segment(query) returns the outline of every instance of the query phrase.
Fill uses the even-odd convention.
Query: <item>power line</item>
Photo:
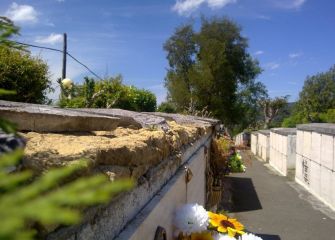
[[[11,41],[11,42],[22,45],[36,48],[49,50],[53,51],[57,51],[58,52],[63,53],[63,51],[58,49],[46,47],[34,45],[33,44],[29,44],[16,41]],[[85,68],[92,74],[96,77],[101,80],[103,80],[103,79],[91,70],[88,66],[81,62],[76,58],[73,56],[68,52],[65,53],[75,61],[81,65]]]

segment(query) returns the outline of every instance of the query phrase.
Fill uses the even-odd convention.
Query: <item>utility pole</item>
[[[62,73],[62,80],[66,78],[66,65],[67,49],[67,35],[65,32],[63,35],[63,58]]]

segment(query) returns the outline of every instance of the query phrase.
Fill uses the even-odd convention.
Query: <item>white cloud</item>
[[[231,3],[235,3],[237,0],[177,0],[175,4],[172,9],[177,12],[178,12],[179,15],[188,15],[192,12],[199,8],[202,4],[207,4],[210,8],[215,9],[221,8]]]
[[[289,56],[289,58],[294,59],[299,57],[302,56],[302,53],[290,53]]]
[[[298,9],[307,1],[305,0],[278,0],[275,2],[276,6],[277,6],[281,8],[292,9]]]
[[[272,19],[270,18],[272,17],[265,15],[258,15],[257,14],[256,19],[267,20],[267,21]]]
[[[267,69],[272,70],[278,69],[280,66],[280,64],[275,62],[269,62],[271,63],[267,63],[265,66]]]
[[[253,54],[256,55],[260,55],[264,54],[264,51],[260,50],[258,51],[257,51]]]
[[[58,34],[52,33],[48,36],[43,36],[45,37],[39,36],[35,39],[36,44],[37,43],[44,44],[49,44],[54,45],[58,43],[61,43],[63,40],[63,36],[62,34]]]
[[[38,13],[34,8],[33,6],[27,5],[20,5],[14,2],[14,3],[11,4],[10,8],[6,11],[5,15],[13,21],[15,22],[28,23],[36,23],[38,20]]]

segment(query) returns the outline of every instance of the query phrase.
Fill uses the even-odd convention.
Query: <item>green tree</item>
[[[167,52],[170,67],[165,80],[169,96],[176,105],[179,111],[187,106],[191,103],[200,111],[205,108],[217,118],[221,119],[226,126],[231,129],[238,123],[241,116],[239,96],[238,92],[239,86],[248,84],[255,79],[261,71],[258,65],[258,62],[253,59],[247,51],[247,39],[241,35],[241,28],[232,21],[225,18],[214,18],[212,19],[203,19],[200,31],[196,34],[190,25],[187,25],[177,29],[173,36],[167,41],[164,48]]]
[[[295,127],[297,124],[315,122],[333,122],[333,109],[335,109],[335,64],[327,71],[323,73],[319,73],[313,76],[308,76],[305,81],[303,88],[299,95],[299,99],[295,105],[292,115],[284,120],[283,126]]]
[[[277,97],[273,99],[269,98],[263,99],[260,101],[260,104],[262,108],[264,116],[264,128],[267,129],[269,128],[271,123],[273,120],[278,114],[280,110],[287,106],[288,102],[288,97],[290,96],[286,96],[282,97]]]
[[[299,95],[299,98],[296,111],[302,113],[305,118],[312,123],[314,121],[313,117],[314,113],[320,113],[325,112],[329,109],[335,108],[335,65],[326,72],[317,74],[306,79],[302,90]]]
[[[260,123],[263,120],[261,114],[262,110],[259,102],[263,99],[268,98],[267,90],[264,84],[253,80],[248,83],[249,84],[240,85],[238,92],[238,106],[237,111],[239,111],[240,118],[238,123],[234,129],[234,133],[238,133],[248,128],[253,129],[257,129]]]
[[[187,24],[177,28],[173,36],[168,39],[164,45],[164,49],[167,53],[167,57],[169,65],[169,67],[165,81],[165,85],[168,90],[169,97],[171,97],[176,104],[176,106],[179,111],[183,111],[190,104],[192,96],[192,87],[191,80],[189,74],[195,62],[195,54],[197,53],[196,49],[195,34],[191,25]]]
[[[17,50],[2,46],[0,46],[0,88],[8,90],[15,90],[17,94],[16,95],[0,96],[1,99],[6,100],[31,103],[44,103],[48,102],[47,93],[53,90],[51,86],[51,82],[49,79],[48,65],[40,59],[32,56],[27,52]]]

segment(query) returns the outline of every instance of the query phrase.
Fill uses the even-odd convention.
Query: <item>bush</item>
[[[59,107],[74,107],[79,108],[83,107],[104,108],[119,108],[127,110],[138,111],[152,112],[156,110],[156,98],[154,94],[147,90],[137,88],[133,86],[127,86],[122,83],[122,76],[117,76],[117,77],[99,81],[94,81],[93,79],[85,78],[85,83],[82,85],[74,85],[72,92],[72,99],[61,99],[59,103]]]
[[[172,113],[176,113],[177,111],[177,110],[174,104],[170,102],[163,102],[158,106],[157,111],[159,112]]]
[[[48,68],[47,64],[40,59],[33,57],[27,52],[22,51],[0,46],[0,88],[11,90],[15,90],[17,94],[15,95],[10,95],[0,96],[0,99],[12,101],[35,103],[47,103],[48,101],[46,94],[53,90],[49,78]]]
[[[325,113],[321,113],[319,116],[321,121],[327,123],[335,123],[335,109],[327,109],[329,110]]]

